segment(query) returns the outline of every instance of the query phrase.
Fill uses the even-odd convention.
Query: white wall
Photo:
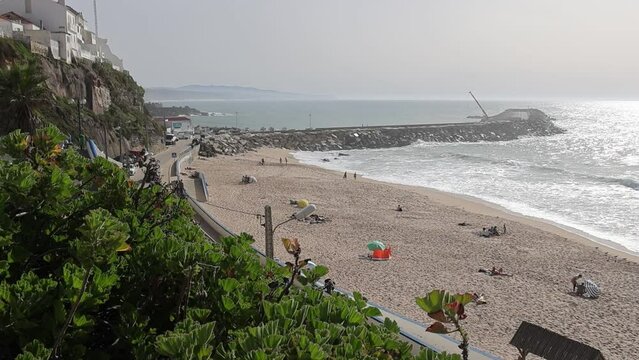
[[[53,35],[49,31],[43,30],[26,30],[25,28],[24,34],[29,37],[31,41],[40,43],[48,48],[51,52],[52,56],[56,59],[60,59],[60,46],[58,41],[54,39]]]
[[[186,132],[193,132],[193,128],[191,126],[191,121],[184,120],[186,121],[167,121],[167,125],[170,126],[173,133]]]
[[[26,0],[0,0],[0,13],[4,13],[12,11],[39,26],[41,23],[43,29],[53,32],[67,31],[72,34],[68,45],[65,38],[61,39],[57,39],[60,43],[65,42],[65,51],[61,52],[61,57],[68,62],[71,62],[70,54],[74,50],[79,57],[80,51],[80,47],[77,39],[78,27],[70,28],[67,13],[73,14],[68,12],[66,6],[58,3],[52,0],[31,0],[31,10],[28,14],[26,11]],[[66,51],[67,47],[70,51]]]
[[[58,41],[53,39],[51,39],[50,42],[50,50],[53,57],[54,58],[58,60],[61,58],[60,55],[60,46]]]
[[[8,37],[8,38],[12,37],[12,35],[13,29],[12,31],[13,26],[11,22],[7,20],[1,19],[0,20],[0,37]]]

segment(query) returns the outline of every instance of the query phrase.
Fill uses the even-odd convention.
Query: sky
[[[191,84],[237,85],[299,93],[354,98],[464,98],[470,89],[483,98],[550,99],[555,98],[639,100],[639,0],[627,0],[290,0],[98,0],[100,36],[108,38],[112,50],[124,60],[125,66],[143,87],[176,86]],[[66,0],[68,4],[82,12],[92,25],[94,21],[92,0]]]

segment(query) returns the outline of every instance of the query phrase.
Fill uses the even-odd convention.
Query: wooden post
[[[265,247],[266,257],[272,259],[274,258],[273,249],[273,228],[271,208],[268,204],[265,207]]]

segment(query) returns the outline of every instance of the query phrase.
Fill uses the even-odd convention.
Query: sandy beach
[[[362,292],[368,299],[424,324],[431,322],[415,303],[415,298],[435,289],[444,289],[455,292],[483,293],[488,303],[484,305],[469,305],[465,322],[473,345],[507,359],[517,358],[517,350],[508,344],[522,320],[529,321],[600,349],[607,359],[633,359],[639,351],[639,322],[639,310],[634,303],[639,296],[639,265],[637,257],[592,242],[584,237],[539,220],[518,215],[479,201],[423,188],[389,184],[350,176],[343,180],[342,174],[296,163],[285,149],[263,149],[258,152],[232,157],[225,156],[195,160],[191,166],[205,173],[209,184],[210,204],[206,208],[233,231],[251,233],[256,240],[256,247],[264,249],[264,230],[256,216],[224,209],[233,209],[252,214],[263,213],[264,205],[272,205],[274,224],[285,220],[298,209],[289,204],[289,199],[307,199],[318,206],[317,214],[326,217],[331,221],[321,224],[293,221],[279,227],[275,235],[275,256],[288,259],[279,239],[283,237],[299,238],[304,257],[329,267],[329,275],[339,288]],[[604,294],[596,301],[572,296],[570,280],[577,272],[601,285]],[[387,262],[374,262],[367,259],[366,243],[379,239],[392,246],[393,258]],[[505,223],[507,234],[484,239],[477,234],[483,227],[496,225],[501,232]],[[494,266],[514,275],[510,277],[488,276],[478,272],[478,268],[490,268]],[[253,175],[259,180],[256,184],[240,185],[242,175]],[[280,165],[279,159],[287,156],[289,165]],[[399,203],[404,209],[403,213],[394,211]],[[264,167],[257,164],[263,157],[267,163]],[[458,226],[464,221],[470,226]]]

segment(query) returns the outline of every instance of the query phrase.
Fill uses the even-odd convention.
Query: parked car
[[[168,145],[175,145],[178,140],[176,136],[172,134],[166,134],[165,139],[165,144]]]

